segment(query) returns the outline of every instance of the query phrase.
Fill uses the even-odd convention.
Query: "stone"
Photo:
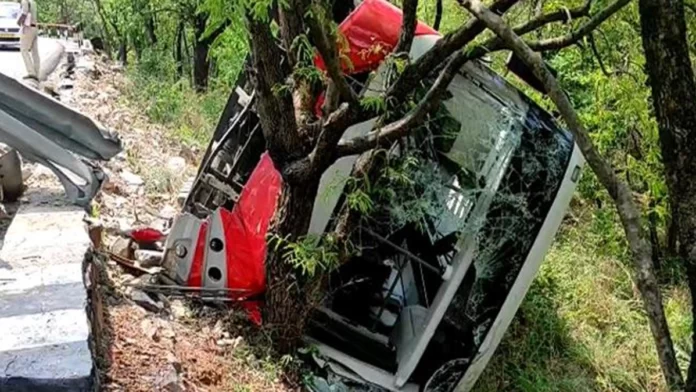
[[[166,166],[168,171],[174,175],[179,176],[183,175],[185,171],[186,167],[186,160],[182,157],[175,156],[177,157],[172,157],[168,159]]]
[[[179,375],[182,371],[182,365],[178,358],[171,352],[167,352],[166,358],[168,363],[172,365],[172,366],[176,371]]]
[[[185,389],[179,377],[178,373],[174,367],[170,365],[158,378],[157,383],[158,389],[162,391],[173,392],[184,392]]]
[[[190,318],[192,314],[190,310],[185,304],[184,302],[178,299],[173,299],[170,304],[170,308],[172,316],[176,319]]]
[[[134,253],[132,244],[132,240],[128,239],[129,238],[118,237],[112,244],[110,248],[111,253],[115,254],[122,257],[132,260],[134,256]]]

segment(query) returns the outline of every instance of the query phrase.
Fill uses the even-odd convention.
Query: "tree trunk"
[[[145,17],[145,23],[146,33],[150,43],[154,46],[158,43],[158,39],[156,33],[156,27],[153,15],[152,15],[151,10]]]
[[[202,92],[206,90],[208,86],[208,82],[210,66],[209,59],[210,37],[205,38],[203,37],[206,30],[208,15],[201,13],[196,15],[194,21],[194,34],[193,75],[194,88],[199,92]]]
[[[194,88],[199,92],[207,91],[210,68],[209,55],[209,45],[204,41],[197,40],[194,46],[193,71]]]
[[[678,212],[671,218],[677,225],[678,240],[680,245],[679,254],[685,264],[692,298],[696,298],[696,161],[694,157],[696,153],[696,85],[690,61],[686,33],[683,0],[639,0],[643,44],[646,57],[646,67],[659,129],[660,141],[670,195],[670,200],[673,204],[672,210]],[[687,377],[686,391],[696,391],[696,350],[692,355]],[[696,301],[692,301],[692,312],[696,323]],[[694,345],[696,349],[696,335],[692,335]]]
[[[442,20],[443,12],[443,0],[437,0],[436,3],[435,17],[434,21],[433,26],[434,29],[439,31],[440,29],[440,25]]]
[[[674,202],[670,200],[671,213],[668,221],[667,232],[667,240],[666,253],[668,257],[673,258],[677,257],[678,253],[678,212],[673,206]]]
[[[264,310],[264,323],[273,339],[275,347],[281,352],[289,352],[294,349],[301,338],[310,313],[318,303],[321,286],[321,278],[303,276],[291,265],[284,260],[283,256],[286,251],[283,246],[277,248],[272,244],[268,248],[266,260],[267,287]],[[282,193],[278,201],[270,232],[287,241],[295,241],[302,236],[307,234],[315,199],[318,191],[319,177],[303,183],[290,185],[284,183]]]
[[[122,38],[119,43],[118,59],[124,66],[127,65],[128,59],[128,49],[127,40],[124,38]]]
[[[176,64],[177,74],[180,79],[183,78],[184,72],[184,61],[183,57],[184,49],[184,42],[185,26],[182,20],[178,25],[176,34],[175,55],[175,60]]]

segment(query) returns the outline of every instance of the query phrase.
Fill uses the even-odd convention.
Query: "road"
[[[25,67],[19,50],[0,49],[0,72],[15,78],[22,78],[26,73]],[[54,39],[48,38],[39,38],[39,50],[41,58],[45,58],[57,48],[59,42]]]

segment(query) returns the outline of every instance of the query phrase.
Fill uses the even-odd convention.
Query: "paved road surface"
[[[4,49],[0,49],[0,72],[15,78],[20,78],[27,74],[25,68],[20,52],[18,50]],[[42,58],[46,57],[55,50],[59,43],[55,39],[45,38],[39,38],[39,51]]]

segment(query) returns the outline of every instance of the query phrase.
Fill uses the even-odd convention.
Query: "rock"
[[[157,333],[158,328],[157,325],[148,319],[143,319],[140,325],[142,333],[149,338],[154,340]]]
[[[158,377],[157,382],[158,390],[170,392],[184,392],[185,389],[174,366],[168,366],[168,368]]]
[[[177,374],[182,372],[182,365],[178,358],[171,352],[167,352],[166,358],[168,363],[172,365],[172,367],[176,370]]]
[[[131,240],[126,238],[118,237],[110,247],[111,254],[112,253],[122,257],[129,259],[133,259],[134,254]]]
[[[166,164],[167,169],[173,178],[181,178],[185,174],[186,168],[186,161],[184,158],[176,156],[178,157],[173,157],[169,158]]]
[[[121,177],[125,182],[127,185],[134,186],[139,186],[144,184],[144,182],[141,177],[127,170],[123,170],[121,173]]]
[[[137,263],[140,267],[145,268],[157,267],[161,266],[163,259],[163,253],[161,252],[149,250],[139,250],[141,249],[135,251],[135,258]]]
[[[141,290],[133,288],[129,289],[129,295],[132,300],[137,304],[145,309],[149,311],[155,312],[159,312],[163,309],[163,305],[153,300],[148,294]]]
[[[177,319],[185,318],[189,318],[191,316],[191,312],[189,308],[185,305],[183,301],[176,299],[171,301],[170,307],[171,311],[173,317]]]

